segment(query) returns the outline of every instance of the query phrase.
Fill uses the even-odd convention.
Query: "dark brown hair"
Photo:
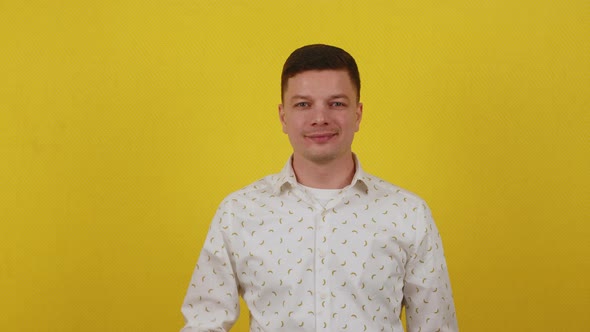
[[[281,101],[287,88],[288,79],[302,72],[312,70],[346,70],[353,84],[356,88],[357,96],[357,102],[360,98],[360,77],[357,65],[354,59],[349,53],[338,47],[322,44],[314,44],[304,46],[293,51],[284,64],[281,77]]]

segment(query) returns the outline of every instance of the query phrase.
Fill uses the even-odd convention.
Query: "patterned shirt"
[[[323,206],[297,181],[289,161],[280,173],[268,176],[230,195],[221,203],[211,224],[182,307],[186,325],[181,331],[228,331],[239,315],[239,295],[250,309],[250,331],[404,331],[400,320],[402,305],[406,306],[407,331],[458,331],[453,299],[440,236],[425,202],[414,194],[364,172],[355,156],[356,172],[350,185],[340,190],[336,197]]]

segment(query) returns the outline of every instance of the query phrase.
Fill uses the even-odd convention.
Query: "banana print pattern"
[[[364,172],[356,159],[357,169],[351,185],[339,191],[324,207],[302,186],[297,183],[289,161],[280,173],[268,176],[230,195],[221,203],[212,222],[191,281],[182,309],[186,323],[182,331],[228,331],[239,315],[239,295],[243,298],[250,311],[250,330],[254,332],[271,331],[404,331],[400,318],[402,305],[406,305],[407,331],[458,331],[453,299],[440,236],[425,202],[415,195]]]

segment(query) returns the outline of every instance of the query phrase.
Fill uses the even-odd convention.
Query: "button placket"
[[[329,251],[328,244],[328,240],[329,224],[328,220],[329,210],[322,208],[320,208],[321,213],[316,216],[316,282],[316,328],[329,330],[330,310],[329,312],[330,293],[328,255]]]

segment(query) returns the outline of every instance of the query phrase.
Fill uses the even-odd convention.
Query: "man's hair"
[[[302,72],[313,70],[346,70],[352,82],[356,89],[357,95],[357,102],[360,98],[360,77],[357,65],[354,59],[349,53],[338,47],[322,44],[313,44],[304,46],[293,51],[286,61],[283,67],[281,79],[281,100],[282,100],[288,84],[288,79]]]

